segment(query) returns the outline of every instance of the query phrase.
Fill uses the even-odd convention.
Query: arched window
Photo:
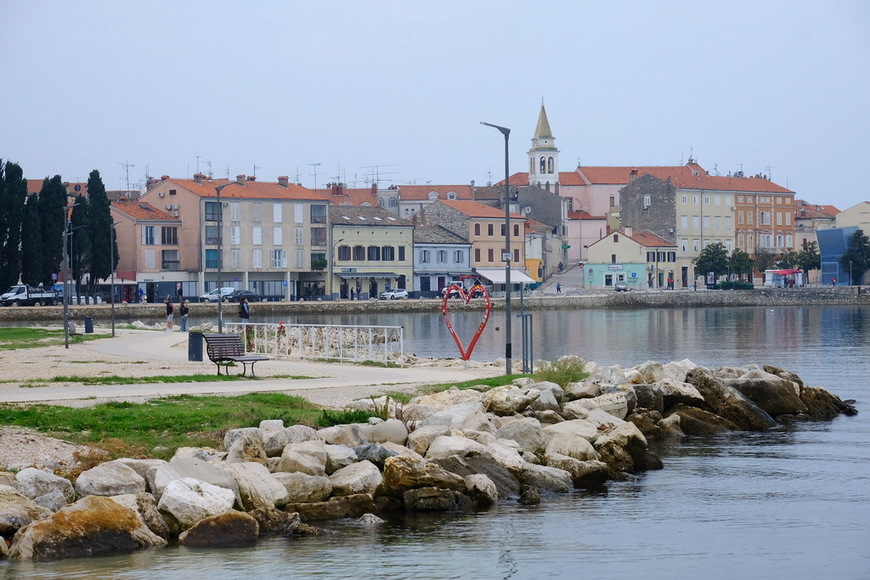
[[[480,236],[481,232],[481,228],[479,223],[475,223],[474,226],[474,235],[476,236]]]
[[[514,224],[513,227],[513,236],[516,238],[520,237],[519,236],[519,226],[518,224]]]
[[[535,163],[534,158],[530,158],[530,165],[529,172],[530,174],[534,174],[535,172]]]
[[[500,236],[504,237],[505,235],[506,230],[505,229],[505,224],[500,224]]]
[[[554,157],[550,156],[548,159],[548,169],[547,173],[552,174],[554,173]]]
[[[437,200],[438,198],[438,194],[436,191],[432,191],[428,193],[428,199],[431,201]]]
[[[493,236],[494,234],[494,227],[491,223],[487,225],[488,236]]]
[[[540,159],[540,169],[539,173],[543,174],[546,173],[546,158],[542,156]]]
[[[398,205],[398,201],[397,198],[391,197],[389,200],[388,205],[391,207],[395,207]]]
[[[449,191],[447,194],[447,199],[450,200],[456,200],[457,198],[457,196],[456,192],[452,191]]]

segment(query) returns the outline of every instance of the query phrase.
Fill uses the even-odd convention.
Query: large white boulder
[[[347,496],[357,494],[374,494],[378,487],[383,481],[383,477],[377,466],[368,461],[360,461],[339,470],[329,476],[333,489],[333,496]]]
[[[59,490],[63,495],[67,503],[71,503],[75,501],[75,492],[72,483],[66,479],[48,472],[31,467],[27,467],[18,472],[14,484],[15,489],[27,498],[33,499]]]
[[[406,443],[408,436],[408,429],[402,422],[396,419],[388,419],[373,426],[371,434],[371,441],[375,443],[381,443],[389,441],[402,445]]]
[[[183,529],[189,528],[204,518],[226,513],[232,509],[235,502],[235,494],[230,490],[210,484],[206,482],[190,478],[172,480],[165,488],[158,503],[158,509],[170,514],[176,519]]]
[[[537,419],[524,417],[505,421],[496,433],[496,437],[500,439],[508,439],[516,441],[522,451],[528,452],[533,454],[543,449],[545,444],[543,430],[540,423]]]
[[[276,480],[284,486],[288,493],[287,503],[310,502],[318,502],[327,500],[332,492],[332,484],[329,478],[325,476],[315,476],[300,472],[282,473],[273,474]]]
[[[75,489],[78,496],[83,497],[88,495],[109,496],[146,492],[146,481],[134,469],[123,463],[115,461],[110,461],[98,465],[81,473],[75,482]]]
[[[425,455],[432,442],[438,437],[450,434],[451,430],[448,425],[441,424],[433,425],[420,426],[409,434],[407,443],[407,447],[413,451],[421,455]]]
[[[263,464],[250,462],[228,463],[224,467],[237,483],[242,506],[247,511],[258,509],[281,508],[287,503],[289,495],[285,486],[271,474]]]
[[[487,454],[487,447],[468,438],[453,436],[439,436],[430,445],[425,455],[426,459],[433,459],[444,458],[452,456],[458,456],[462,457]]]
[[[159,500],[166,486],[172,481],[185,478],[189,478],[201,481],[227,489],[233,492],[234,496],[238,494],[238,487],[234,479],[224,470],[209,462],[200,459],[188,457],[173,458],[170,462],[156,466],[148,470],[147,475],[148,484],[152,494]]]

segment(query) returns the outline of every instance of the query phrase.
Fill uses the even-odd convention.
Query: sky
[[[859,170],[870,157],[870,3],[865,0],[673,1],[493,0],[261,1],[188,0],[26,1],[0,0],[0,159],[19,163],[29,179],[60,174],[64,181],[86,181],[91,170],[98,169],[108,190],[142,187],[147,176],[191,177],[197,170],[219,178],[244,174],[269,182],[284,174],[309,188],[340,180],[351,187],[397,184],[484,184],[504,178],[504,137],[481,120],[510,128],[510,172],[527,171],[529,150],[541,103],[545,104],[563,172],[580,165],[615,166],[680,165],[692,157],[711,173],[765,174],[809,202],[847,208],[870,198]]]

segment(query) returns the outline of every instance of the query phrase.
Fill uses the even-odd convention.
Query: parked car
[[[479,289],[475,289],[471,294],[471,298],[478,298],[483,296],[483,292]],[[460,298],[460,292],[454,288],[450,292],[450,298]],[[445,286],[442,290],[442,296],[447,294],[448,290],[451,286]],[[464,288],[466,295],[471,288]]]
[[[620,292],[627,292],[629,288],[627,283],[623,281],[619,281],[614,284],[614,287],[615,291]]]
[[[240,302],[242,298],[247,298],[248,302],[258,302],[262,299],[256,292],[249,290],[235,290],[223,298],[225,302]]]
[[[382,300],[390,299],[388,300],[405,299],[410,298],[406,289],[394,289],[382,292],[378,297]]]
[[[217,302],[219,293],[226,300],[226,296],[233,292],[236,289],[232,287],[223,287],[219,289],[215,288],[199,297],[200,302]]]

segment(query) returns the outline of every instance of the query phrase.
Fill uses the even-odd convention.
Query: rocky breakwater
[[[187,546],[247,546],[263,535],[293,536],[318,533],[310,523],[325,519],[356,518],[375,524],[392,512],[453,512],[486,509],[504,500],[535,504],[550,495],[603,487],[609,480],[631,478],[635,473],[663,467],[661,460],[648,448],[649,439],[711,434],[729,430],[766,430],[787,421],[831,419],[841,413],[855,414],[855,407],[822,389],[806,386],[796,374],[769,366],[701,368],[688,361],[665,363],[648,362],[628,369],[586,363],[587,379],[564,386],[523,378],[508,386],[447,391],[418,397],[404,405],[385,399],[355,402],[358,409],[388,408],[390,418],[319,429],[264,419],[258,426],[227,431],[222,449],[182,448],[170,461],[131,458],[109,461],[81,473],[74,482],[31,467],[0,475],[0,557],[40,560],[108,554],[177,543]]]

